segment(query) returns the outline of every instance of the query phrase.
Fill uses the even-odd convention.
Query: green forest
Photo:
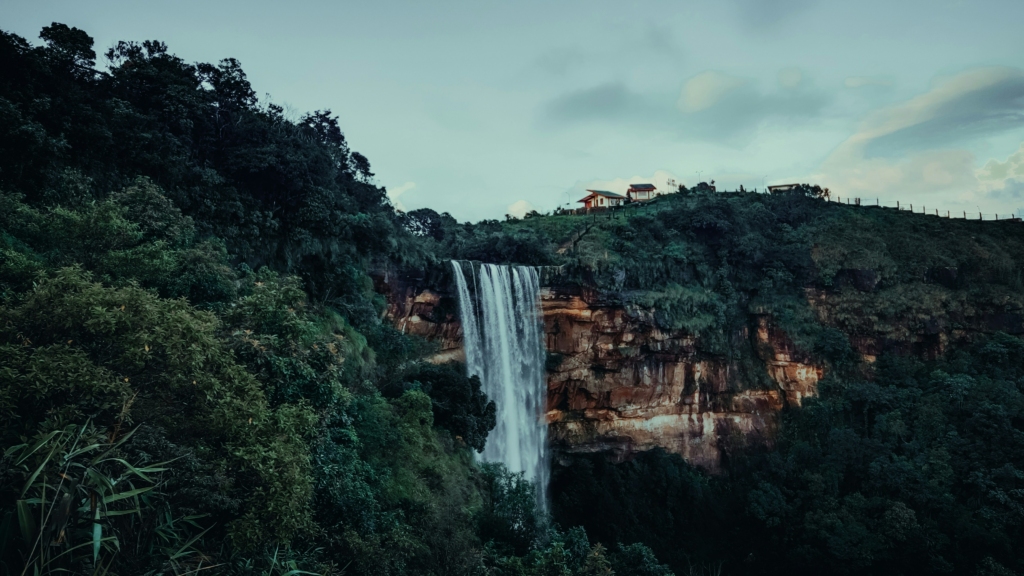
[[[779,195],[684,190],[646,204],[595,215],[551,214],[465,224],[431,210],[396,211],[375,179],[369,159],[351,148],[330,109],[291,117],[279,106],[259,101],[238,60],[189,64],[159,41],[120,42],[99,56],[88,32],[55,22],[34,39],[0,33],[0,574],[525,575],[1024,574],[1024,227],[1018,222],[975,222],[828,203],[810,187]],[[384,320],[386,299],[373,280],[382,269],[446,284],[450,259],[543,266],[549,280],[603,291],[626,305],[653,310],[658,326],[695,334],[700,352],[750,365],[757,361],[732,336],[751,314],[770,314],[801,351],[828,367],[816,398],[782,412],[772,446],[737,441],[727,449],[722,473],[711,475],[657,449],[618,464],[599,454],[569,457],[553,471],[550,515],[536,511],[535,487],[515,473],[475,460],[495,425],[495,406],[461,364],[426,363],[437,344],[404,334]],[[853,341],[864,335],[885,343],[874,363],[864,363]],[[913,335],[956,335],[936,354]],[[827,318],[808,305],[808,290],[827,294]],[[771,387],[766,377],[749,377],[748,387]]]

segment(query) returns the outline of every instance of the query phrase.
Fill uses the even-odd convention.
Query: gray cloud
[[[780,91],[767,93],[759,91],[752,81],[717,74],[718,79],[702,93],[690,88],[708,72],[690,79],[684,89],[678,106],[685,112],[681,124],[685,133],[706,139],[739,142],[752,134],[755,128],[766,123],[780,123],[789,124],[800,123],[820,116],[822,110],[831,100],[830,96],[810,86],[792,86]]]
[[[602,69],[606,71],[618,70],[622,73],[634,72],[638,69],[670,66],[675,67],[682,61],[684,54],[675,30],[668,25],[651,22],[626,25],[622,33],[597,43],[555,46],[546,49],[533,59],[532,68],[552,76],[564,76],[584,70]]]
[[[544,106],[542,116],[543,120],[550,124],[559,125],[585,122],[646,121],[654,119],[659,115],[657,109],[649,105],[641,94],[631,91],[621,82],[608,82],[589,88],[570,92],[553,99]]]
[[[1019,200],[1024,198],[1024,181],[1013,179],[1005,181],[1002,188],[991,190],[988,194],[992,199],[1001,200],[1006,200],[1010,199]]]
[[[857,131],[835,149],[820,167],[819,180],[834,190],[842,190],[844,195],[917,195],[922,198],[947,193],[947,201],[968,205],[972,202],[984,203],[991,200],[1016,198],[1024,177],[1024,145],[1004,161],[991,159],[980,169],[976,168],[977,158],[964,144],[977,137],[1024,126],[1024,71],[1016,68],[990,67],[972,69],[937,82],[929,91],[896,105],[876,110],[865,117]]]
[[[735,0],[736,6],[741,23],[750,29],[759,30],[769,27],[773,27],[814,5],[814,0]]]
[[[643,37],[649,47],[656,52],[668,55],[674,55],[679,51],[672,28],[666,25],[648,24],[646,32]]]
[[[796,124],[820,116],[822,110],[831,100],[830,96],[809,86],[788,87],[768,93],[758,90],[753,81],[716,72],[706,72],[688,79],[680,96],[674,98],[669,94],[646,94],[632,89],[622,82],[609,82],[592,87],[567,93],[550,100],[542,109],[541,122],[551,127],[596,123],[625,123],[673,133],[679,136],[742,146],[754,134],[759,126],[769,123]]]
[[[556,76],[562,76],[586,62],[588,58],[584,52],[576,48],[570,47],[560,47],[551,49],[541,54],[535,61],[536,65],[543,71]]]
[[[1006,69],[984,69],[971,75],[969,82],[957,82],[957,78],[948,82],[954,85],[945,90],[943,85],[928,94],[935,96],[927,104],[927,119],[898,129],[871,140],[865,148],[865,156],[890,156],[902,154],[909,150],[930,149],[965,143],[976,138],[1019,128],[1024,126],[1024,74],[1020,70]]]

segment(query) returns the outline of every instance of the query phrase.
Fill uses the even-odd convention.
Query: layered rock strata
[[[797,405],[814,394],[824,371],[775,327],[769,314],[752,314],[746,328],[731,336],[733,359],[702,353],[691,334],[659,329],[649,310],[631,308],[574,285],[558,285],[558,274],[548,275],[541,296],[547,351],[549,436],[556,454],[600,451],[622,459],[637,451],[659,447],[683,455],[689,462],[714,470],[734,440],[770,442],[776,414],[785,405]],[[1024,335],[1024,311],[997,300],[980,307],[968,301],[963,290],[955,290],[959,277],[955,268],[929,269],[922,283],[883,289],[873,270],[840,270],[831,289],[806,288],[806,299],[823,324],[840,329],[867,367],[884,351],[931,360],[942,356],[951,344],[996,331]],[[399,330],[427,338],[439,346],[433,361],[462,360],[462,335],[455,295],[435,289],[444,279],[391,279],[379,277],[377,289],[388,297],[387,317]]]
[[[761,352],[762,368],[771,379],[750,378],[738,361],[699,354],[692,335],[658,329],[649,312],[603,302],[598,295],[574,288],[542,290],[542,306],[549,353],[548,404],[549,433],[557,449],[563,452],[608,451],[621,459],[636,451],[659,447],[680,454],[691,463],[716,470],[726,442],[739,437],[766,440],[779,409],[814,394],[822,369],[794,356],[790,342],[763,316],[758,318],[754,342],[749,342],[749,333],[740,334],[739,342]]]
[[[751,328],[738,337],[741,346],[750,346],[750,357],[758,359],[754,378],[740,362],[700,354],[692,336],[679,331],[664,331],[657,327],[649,311],[628,308],[617,303],[603,300],[600,294],[571,286],[542,288],[541,302],[548,357],[548,433],[556,453],[605,452],[621,460],[634,452],[658,447],[683,455],[689,462],[713,470],[718,467],[726,444],[738,438],[767,442],[777,412],[787,403],[796,404],[814,392],[823,370],[798,355],[783,334],[774,328],[767,316],[753,316]],[[434,361],[462,360],[461,328],[453,295],[405,283],[382,283],[377,289],[388,294],[387,318],[401,331],[429,338],[440,346]]]

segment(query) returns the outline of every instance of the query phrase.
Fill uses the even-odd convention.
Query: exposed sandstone
[[[758,317],[757,341],[772,351],[764,363],[765,369],[776,385],[766,389],[750,389],[737,366],[726,358],[701,356],[691,335],[660,330],[645,311],[601,303],[582,291],[569,288],[543,288],[542,303],[548,350],[558,361],[549,366],[548,418],[551,441],[562,452],[607,451],[624,458],[632,452],[659,447],[680,454],[692,463],[711,469],[718,468],[724,441],[737,434],[767,439],[776,414],[786,402],[798,404],[804,396],[813,395],[822,369],[794,356],[789,340],[771,326],[768,317]]]
[[[637,451],[659,447],[680,454],[692,463],[713,470],[718,467],[726,443],[737,436],[769,442],[776,414],[786,403],[799,405],[802,399],[814,394],[823,370],[799,354],[782,332],[772,327],[769,316],[753,316],[751,330],[755,337],[744,341],[769,378],[760,379],[760,388],[751,389],[750,379],[733,360],[700,354],[692,335],[658,329],[649,311],[633,309],[603,300],[599,294],[573,287],[542,288],[541,301],[548,354],[548,408],[549,436],[556,453],[605,452],[622,459]],[[403,332],[422,336],[439,343],[440,350],[433,361],[462,360],[462,333],[452,296],[409,285],[387,287],[389,295],[388,319]]]

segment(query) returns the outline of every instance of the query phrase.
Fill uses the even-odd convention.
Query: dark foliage
[[[575,457],[570,465],[557,468],[553,485],[556,519],[584,526],[600,543],[643,541],[680,572],[698,567],[719,567],[734,574],[1018,574],[1024,566],[1019,544],[1024,531],[1024,340],[998,333],[932,364],[893,355],[879,359],[873,380],[834,376],[821,385],[819,397],[787,413],[775,451],[751,450],[723,476],[707,477],[675,457],[656,452],[642,453],[630,462],[615,465],[599,457]]]
[[[488,432],[494,428],[496,421],[496,408],[493,401],[489,401],[482,391],[479,376],[467,376],[464,364],[421,364],[414,371],[407,373],[405,379],[406,383],[417,386],[431,397],[434,424],[447,430],[458,439],[477,451],[482,451]]]
[[[120,42],[107,51],[107,71],[97,70],[93,40],[83,30],[56,23],[43,29],[40,45],[0,32],[0,524],[0,573],[187,574],[212,567],[228,574],[323,574],[666,575],[662,559],[680,573],[788,574],[1024,574],[1024,343],[1006,333],[1024,308],[1024,230],[1016,223],[974,223],[827,203],[828,190],[806,185],[773,195],[720,193],[709,185],[598,215],[541,216],[466,224],[428,209],[401,214],[392,209],[366,158],[351,149],[333,113],[323,109],[290,121],[280,107],[260,102],[238,60],[188,64],[158,41]],[[770,316],[800,351],[828,366],[819,397],[785,412],[772,450],[730,445],[721,475],[709,476],[658,450],[615,465],[602,456],[575,456],[555,470],[553,521],[538,515],[533,485],[499,467],[477,465],[473,458],[494,426],[495,408],[461,366],[426,364],[429,345],[380,322],[385,304],[370,280],[371,269],[412,269],[425,278],[444,278],[447,259],[558,266],[545,272],[650,312],[657,325],[694,334],[698,352],[751,366],[756,352],[735,339],[753,315]],[[970,333],[936,353],[925,354],[912,334]],[[874,365],[863,364],[849,336],[869,336],[886,346]],[[808,306],[809,294],[822,294],[827,323]],[[744,386],[772,385],[752,377]]]
[[[456,367],[418,367],[425,346],[379,322],[382,303],[368,278],[371,265],[401,266],[419,253],[373,176],[368,159],[350,150],[334,115],[322,110],[290,122],[279,107],[260,104],[238,61],[188,64],[157,42],[120,42],[108,51],[109,72],[97,71],[92,39],[82,30],[54,23],[43,30],[39,47],[9,33],[0,34],[0,434],[0,573],[194,573],[215,565],[223,573],[478,573],[483,560],[475,515],[490,484],[480,483],[467,445],[480,449],[494,423],[494,405]],[[379,391],[401,386],[406,373],[419,389],[384,397]]]

